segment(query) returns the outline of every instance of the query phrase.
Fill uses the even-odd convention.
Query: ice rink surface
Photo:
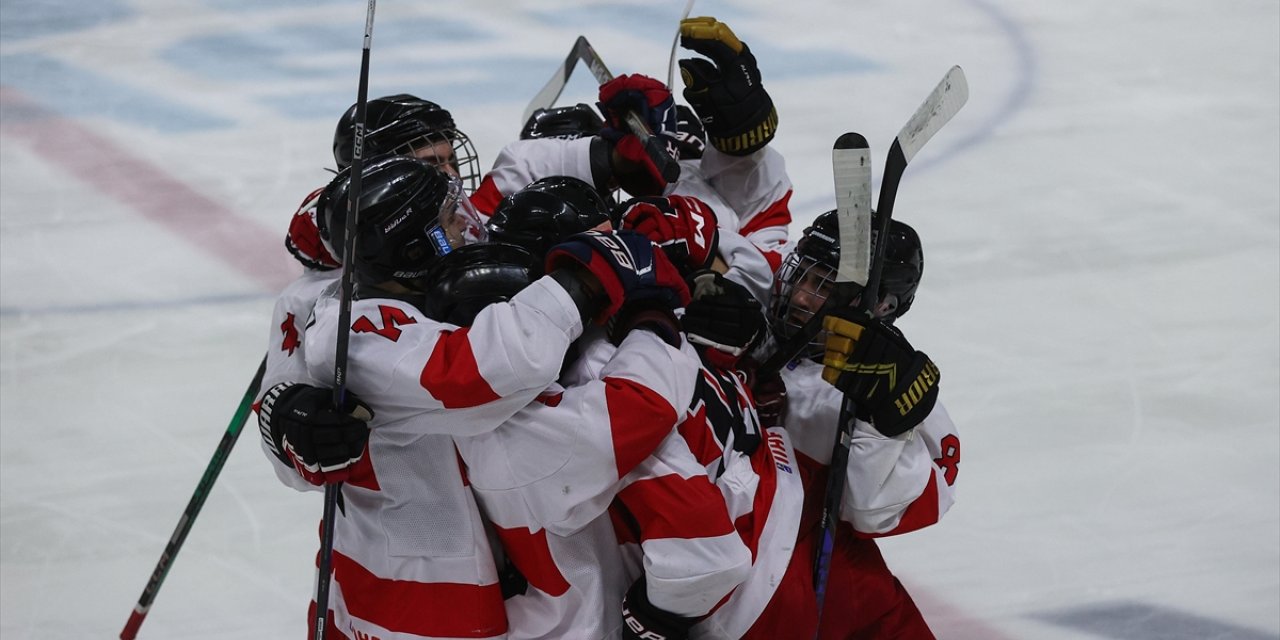
[[[944,371],[943,396],[964,437],[958,503],[937,527],[884,542],[885,553],[942,639],[1260,639],[1280,636],[1280,7],[1274,0],[1014,2],[1010,0],[698,1],[693,14],[719,16],[753,47],[782,120],[777,140],[795,184],[793,238],[817,214],[833,206],[829,149],[836,136],[851,129],[868,136],[878,170],[895,133],[949,66],[960,63],[969,77],[971,101],[907,169],[895,214],[922,232],[928,264],[916,306],[900,326]],[[327,180],[333,124],[355,97],[366,4],[357,0],[2,0],[0,32],[0,634],[5,640],[109,638],[119,633],[262,357],[273,296],[298,270],[281,245],[288,218],[304,195]],[[476,142],[486,164],[519,130],[519,113],[583,33],[615,71],[663,76],[682,2],[382,1],[373,38],[371,96],[407,91],[444,103]],[[272,477],[252,423],[235,448],[141,631],[142,639],[302,638],[321,495],[293,493]],[[561,102],[592,101],[592,87],[580,70]]]

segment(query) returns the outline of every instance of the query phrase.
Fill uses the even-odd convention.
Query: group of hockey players
[[[703,56],[680,60],[687,108],[657,79],[625,74],[599,87],[599,113],[585,105],[538,110],[482,177],[476,150],[445,107],[408,94],[368,101],[359,194],[350,194],[356,106],[341,117],[333,143],[338,176],[308,197],[290,222],[286,245],[305,270],[277,299],[258,413],[264,447],[279,479],[298,490],[341,484],[334,528],[326,634],[331,638],[398,640],[440,638],[933,638],[929,626],[877,550],[875,538],[929,527],[951,507],[959,459],[957,432],[938,399],[938,368],[893,325],[910,308],[924,268],[920,240],[911,226],[893,219],[885,236],[885,266],[874,315],[827,305],[840,252],[837,215],[823,212],[794,244],[789,239],[791,185],[773,141],[779,118],[748,46],[714,18],[692,18],[681,23],[681,46]],[[819,522],[844,398],[857,406],[843,494],[820,620],[813,574],[823,535]],[[623,120],[635,112],[679,161],[680,178],[669,183]],[[816,315],[824,327],[777,372],[759,364],[811,325]],[[345,404],[335,406],[333,379],[341,332],[348,332]],[[355,275],[349,326],[340,326],[343,268]],[[342,255],[354,214],[354,256]]]

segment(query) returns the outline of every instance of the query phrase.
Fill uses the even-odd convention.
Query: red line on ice
[[[222,204],[190,187],[155,164],[131,154],[127,149],[69,118],[63,117],[37,104],[9,87],[0,87],[0,101],[7,115],[2,130],[7,138],[23,140],[37,155],[231,267],[270,291],[278,291],[294,277],[298,267],[283,248],[284,221],[279,229],[268,229],[259,222],[241,216]]]

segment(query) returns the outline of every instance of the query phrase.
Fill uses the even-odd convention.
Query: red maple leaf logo
[[[285,319],[280,326],[283,336],[281,350],[288,352],[289,356],[292,356],[294,352],[301,344],[299,333],[296,327],[294,314],[288,313]]]

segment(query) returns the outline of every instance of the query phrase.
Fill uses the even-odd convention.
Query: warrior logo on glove
[[[936,403],[940,371],[928,356],[912,347],[899,330],[881,321],[871,320],[854,310],[843,310],[824,317],[824,328],[827,332],[823,379],[839,389],[856,403],[858,419],[871,423],[882,434],[892,437],[905,432],[922,422]]]

